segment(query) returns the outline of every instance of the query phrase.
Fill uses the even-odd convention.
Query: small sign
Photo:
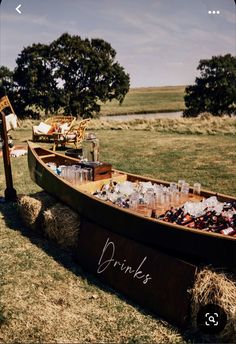
[[[116,290],[127,296],[141,305],[148,308],[172,323],[182,326],[186,325],[189,311],[190,295],[188,291],[193,285],[197,267],[193,265],[146,246],[135,241],[119,235],[86,220],[85,219],[82,223],[79,235],[78,250],[77,256],[78,262],[83,268],[95,274],[98,278],[107,283]]]

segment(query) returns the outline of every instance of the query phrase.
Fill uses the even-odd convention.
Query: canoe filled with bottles
[[[224,267],[235,267],[236,261],[236,198],[203,190],[198,182],[191,186],[185,180],[180,180],[176,183],[153,179],[131,174],[116,170],[108,170],[112,166],[101,163],[91,163],[68,157],[37,146],[29,145],[28,162],[31,178],[42,188],[68,205],[89,220],[109,230],[146,245],[180,257]]]

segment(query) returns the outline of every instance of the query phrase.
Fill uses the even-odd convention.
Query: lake
[[[139,114],[122,115],[112,116],[108,116],[110,115],[100,117],[100,119],[102,119],[110,121],[121,121],[123,122],[138,119],[149,119],[168,118],[181,118],[183,114],[182,111],[178,111],[180,112],[175,112],[157,113]]]

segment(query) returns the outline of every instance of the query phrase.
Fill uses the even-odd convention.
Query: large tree
[[[124,68],[119,65],[115,60],[116,53],[110,44],[101,39],[82,39],[78,36],[71,36],[68,34],[63,34],[60,38],[53,42],[50,47],[54,75],[57,79],[59,85],[63,85],[64,95],[63,99],[66,111],[74,115],[79,115],[83,117],[91,117],[99,113],[100,109],[100,103],[105,102],[109,100],[116,99],[121,103],[129,89],[129,75],[125,73]]]
[[[35,108],[38,111],[42,110],[53,113],[60,108],[66,113],[86,118],[99,114],[100,110],[100,104],[109,100],[116,99],[121,103],[129,89],[129,76],[115,59],[116,53],[110,44],[101,39],[83,39],[78,36],[72,36],[66,33],[48,45],[44,44],[34,44],[23,49],[16,60],[17,66],[14,73],[14,79],[18,86],[22,98],[31,110]]]
[[[198,68],[197,68],[200,72],[200,76],[196,78],[195,83],[196,84],[186,87],[185,93],[186,91],[185,100],[186,109],[184,112],[185,117],[196,116],[202,112],[209,112],[216,116],[220,116],[226,114],[231,115],[236,113],[236,57],[229,54],[222,56],[214,56],[209,60],[200,60]]]

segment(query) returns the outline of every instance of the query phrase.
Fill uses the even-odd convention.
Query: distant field
[[[117,101],[108,102],[104,105],[102,105],[101,110],[101,115],[114,115],[140,113],[152,113],[163,112],[182,111],[184,108],[184,102],[183,98],[184,94],[185,86],[169,86],[167,87],[158,87],[136,88],[131,89],[126,96],[124,101],[121,106]]]

